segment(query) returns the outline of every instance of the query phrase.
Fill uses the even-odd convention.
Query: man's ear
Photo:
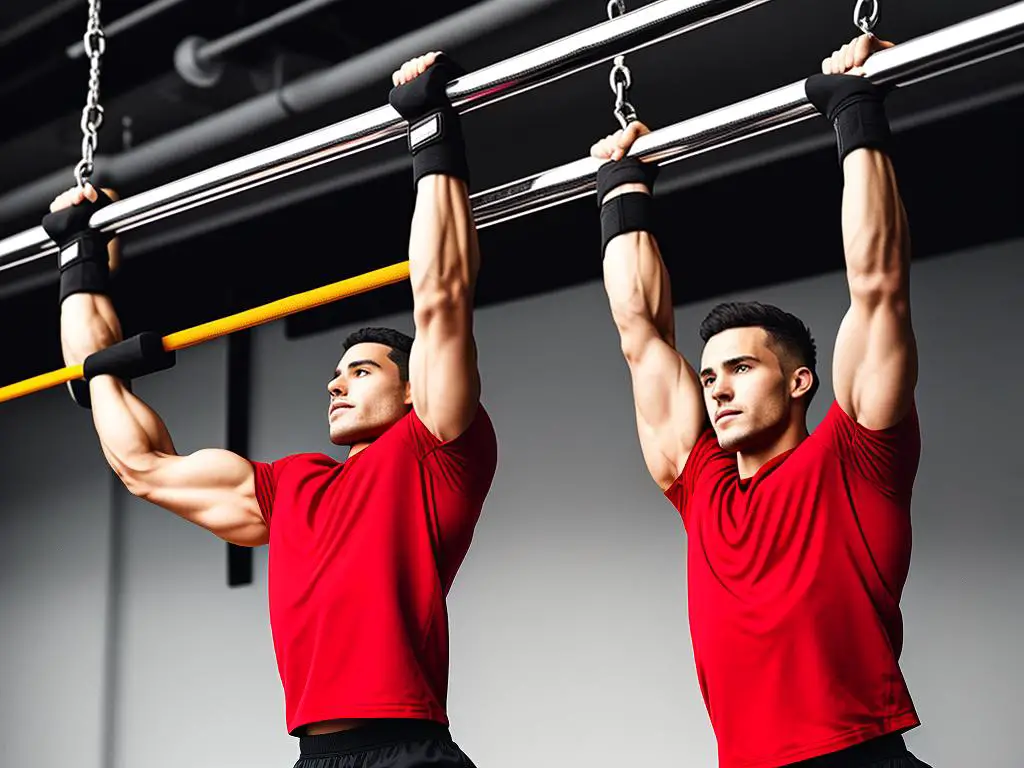
[[[793,372],[791,382],[791,398],[805,398],[813,386],[814,380],[814,374],[808,367],[804,366],[798,368]]]

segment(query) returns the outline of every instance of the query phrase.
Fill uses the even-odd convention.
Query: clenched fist
[[[635,121],[629,124],[625,130],[621,129],[615,133],[609,135],[593,144],[590,151],[591,157],[604,160],[612,160],[617,161],[623,158],[629,151],[636,139],[643,135],[650,133],[650,129],[641,122]]]
[[[86,183],[84,189],[77,186],[71,188],[57,195],[48,207],[51,213],[79,204],[86,200],[94,202],[98,199],[97,191],[90,183]],[[119,268],[121,257],[119,239],[113,238],[108,245],[108,264],[111,274]],[[114,190],[107,188],[101,189],[111,200],[115,201],[120,198]]]
[[[395,70],[392,75],[392,82],[396,87],[412,80],[416,77],[424,73],[435,61],[437,57],[441,52],[431,52],[411,59],[402,64],[399,69]]]
[[[863,76],[863,65],[872,54],[885,49],[893,47],[894,43],[881,40],[871,34],[863,34],[853,39],[821,62],[822,73],[826,75],[838,75],[845,74]]]
[[[82,292],[68,296],[61,304],[61,342],[65,365],[81,365],[89,355],[122,340],[122,331],[119,320],[108,296]],[[51,203],[49,209],[51,213],[79,204],[87,200],[94,202],[99,198],[96,189],[89,183],[84,188],[74,187],[58,195]],[[111,273],[120,265],[120,250],[116,237],[108,245],[108,263]],[[112,189],[102,189],[111,200],[117,200],[118,196]]]

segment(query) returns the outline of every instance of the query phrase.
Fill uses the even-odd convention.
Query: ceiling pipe
[[[198,36],[191,36],[182,41],[176,49],[174,57],[176,71],[188,83],[197,87],[211,87],[218,82],[223,71],[223,55],[233,50],[325,7],[336,3],[340,0],[304,0],[272,15],[212,41],[208,41]]]
[[[108,39],[149,20],[154,17],[187,0],[155,0],[150,3],[127,14],[104,26],[104,37]],[[66,48],[66,57],[73,60],[81,57],[85,51],[83,39]]]

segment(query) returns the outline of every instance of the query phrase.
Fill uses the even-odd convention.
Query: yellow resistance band
[[[266,323],[299,312],[402,281],[409,277],[409,262],[406,261],[282,299],[229,316],[164,336],[162,341],[165,351],[179,350],[235,332]],[[83,377],[83,365],[76,365],[43,374],[0,388],[0,403]]]

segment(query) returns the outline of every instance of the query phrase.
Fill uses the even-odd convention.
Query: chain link
[[[865,34],[873,34],[873,30],[879,18],[880,12],[880,0],[857,0],[854,12],[854,24]],[[865,14],[864,9],[865,4],[870,5],[870,12]]]
[[[620,55],[614,58],[612,68],[609,74],[609,84],[612,91],[615,95],[615,104],[613,112],[620,125],[624,129],[632,122],[637,120],[636,110],[629,100],[629,90],[632,84],[632,80],[630,71],[624,62],[624,56]],[[626,14],[625,0],[609,0],[607,6],[608,20],[613,20],[617,15]]]
[[[75,167],[74,174],[79,187],[84,187],[94,170],[94,158],[98,140],[98,132],[103,122],[104,112],[99,102],[100,94],[100,67],[106,44],[106,39],[100,21],[100,0],[89,0],[89,15],[87,29],[83,37],[84,50],[90,61],[90,69],[87,99],[83,109],[80,124],[83,136],[81,148],[83,157]]]

